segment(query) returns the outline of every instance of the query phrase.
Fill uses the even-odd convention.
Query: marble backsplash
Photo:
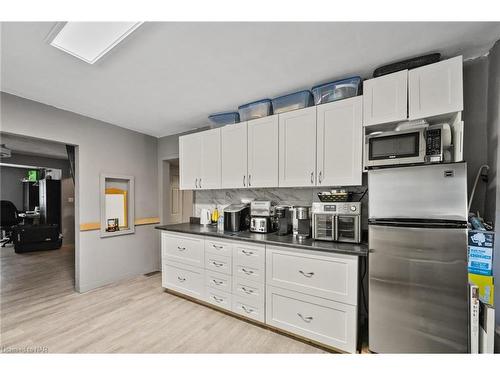
[[[321,187],[321,188],[316,187],[314,188],[271,188],[249,189],[231,189],[209,190],[193,191],[193,215],[199,217],[200,211],[205,208],[212,210],[217,207],[221,212],[228,204],[241,203],[241,199],[250,199],[271,200],[277,204],[296,205],[312,205],[312,202],[319,202],[318,193],[324,191],[328,191],[332,188]],[[353,194],[353,199],[356,200],[360,198],[362,194],[367,188],[366,175],[363,175],[363,186],[345,188],[348,190],[358,194]],[[367,228],[368,200],[368,193],[362,198],[362,227]]]

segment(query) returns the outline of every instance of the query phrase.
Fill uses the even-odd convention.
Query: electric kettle
[[[202,225],[206,225],[211,224],[211,213],[209,209],[201,209],[200,216],[200,224]]]

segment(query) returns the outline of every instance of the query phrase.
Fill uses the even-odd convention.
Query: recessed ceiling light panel
[[[66,22],[49,44],[90,64],[94,64],[97,61],[140,26],[144,22]]]

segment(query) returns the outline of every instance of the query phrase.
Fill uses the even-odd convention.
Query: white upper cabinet
[[[255,120],[248,121],[248,187],[278,187],[278,131],[279,127],[278,122],[278,115],[275,115]]]
[[[200,177],[201,165],[201,160],[202,138],[199,133],[196,133],[179,137],[179,160],[180,180],[179,184],[181,190],[193,190],[198,188],[198,182]]]
[[[179,156],[180,186],[180,190],[217,189],[221,187],[221,159],[220,155],[221,151],[221,129],[213,129],[206,131],[200,132],[179,137]]]
[[[248,186],[247,175],[247,123],[243,121],[243,123],[228,125],[221,128],[222,138],[222,152],[221,156],[222,160],[222,188],[244,188]]]
[[[201,168],[198,184],[198,189],[217,189],[221,187],[221,128],[200,132],[202,141],[201,150],[201,158],[200,162]]]
[[[309,107],[307,108],[279,114],[279,187],[287,187],[314,186],[316,183],[316,107]]]
[[[398,121],[402,121],[407,119],[407,107],[408,75],[408,70],[405,70],[372,79],[363,82],[363,125],[368,125],[379,124]]]
[[[410,69],[408,77],[409,83],[409,119],[417,119],[456,112],[463,111],[463,60],[461,55],[457,57],[411,70]]]
[[[317,171],[318,175],[317,186],[337,186],[362,185],[362,146],[363,142],[362,105],[362,96],[352,98],[317,106]]]

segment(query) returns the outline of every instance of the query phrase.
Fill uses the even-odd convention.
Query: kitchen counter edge
[[[278,236],[275,234],[265,234],[253,233],[248,231],[232,233],[228,232],[221,233],[216,230],[215,226],[207,226],[196,224],[183,223],[183,224],[160,225],[155,227],[155,229],[179,233],[202,235],[224,239],[250,242],[255,243],[310,250],[344,254],[348,255],[367,256],[368,252],[368,245],[365,243],[358,244],[322,241],[316,241],[312,239],[308,239],[301,241],[298,240],[291,235],[285,236]]]

